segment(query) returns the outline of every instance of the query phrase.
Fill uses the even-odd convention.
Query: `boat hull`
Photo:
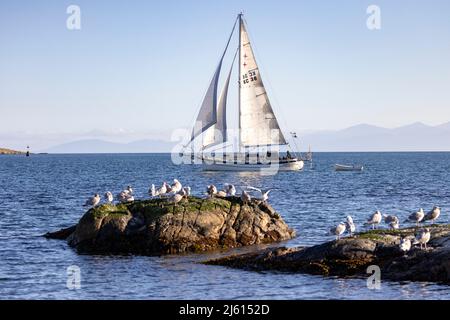
[[[363,171],[363,166],[361,165],[344,165],[336,164],[335,166],[335,170],[338,171]]]
[[[202,164],[202,171],[240,171],[244,172],[246,171],[250,172],[261,171],[265,171],[269,172],[274,171],[274,172],[281,171],[298,171],[302,170],[304,166],[304,162],[301,160],[294,160],[294,161],[274,163],[270,165],[268,164],[262,164],[240,163],[220,163],[222,162],[206,163],[206,162]]]

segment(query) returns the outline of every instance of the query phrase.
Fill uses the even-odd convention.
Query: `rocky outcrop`
[[[381,270],[381,278],[391,280],[430,281],[450,284],[450,225],[430,225],[431,237],[428,250],[422,250],[416,246],[406,254],[400,251],[398,247],[400,237],[414,234],[417,230],[413,228],[389,231],[390,230],[375,230],[359,234],[354,237],[350,237],[305,248],[273,248],[249,254],[229,256],[204,262],[213,265],[220,265],[257,271],[270,270],[316,274],[328,276],[367,276],[367,267],[371,265],[378,265]]]
[[[0,148],[0,155],[16,155],[25,154],[25,152],[13,150],[4,148]]]
[[[279,214],[269,205],[256,200],[244,205],[238,197],[204,199],[190,197],[181,201],[178,205],[170,204],[164,199],[156,199],[115,205],[105,204],[87,211],[76,226],[44,235],[49,238],[67,239],[69,245],[75,248],[81,253],[110,254],[128,254],[151,255],[190,252],[198,252],[215,249],[236,247],[287,240],[295,236],[294,231],[288,227]]]

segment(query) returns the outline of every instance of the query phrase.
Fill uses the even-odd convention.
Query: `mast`
[[[239,23],[239,49],[238,56],[239,54],[238,82],[238,87],[239,85],[238,92],[238,99],[239,119],[239,128],[238,143],[239,147],[238,151],[240,154],[241,150],[241,144],[242,146],[241,138],[241,62],[242,64],[241,57],[241,42],[242,22],[242,17],[243,13],[242,12],[238,15]]]

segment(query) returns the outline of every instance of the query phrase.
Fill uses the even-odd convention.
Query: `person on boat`
[[[288,149],[286,152],[286,158],[288,159],[292,159],[292,157]]]

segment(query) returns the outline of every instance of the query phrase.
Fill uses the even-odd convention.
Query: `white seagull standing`
[[[246,204],[251,201],[251,196],[244,190],[243,190],[241,195],[241,199],[244,205],[245,204]]]
[[[427,213],[423,219],[423,221],[425,221],[430,220],[432,224],[433,223],[434,223],[436,219],[440,216],[441,211],[439,207],[435,206],[434,206],[432,210]]]
[[[264,190],[250,186],[247,186],[248,189],[254,190],[260,192],[261,196],[260,200],[263,202],[266,202],[269,198],[269,194],[272,190],[273,189]]]
[[[167,192],[168,194],[168,184],[165,182],[163,182],[162,186],[156,190],[156,194],[160,197],[166,194]]]
[[[148,192],[150,197],[154,197],[158,196],[158,193],[156,189],[154,184],[152,184]]]
[[[346,218],[345,227],[346,225],[346,229],[349,233],[351,237],[352,236],[356,229],[356,227],[351,216],[349,214]]]
[[[185,197],[187,193],[186,192],[183,188],[179,193],[171,194],[168,199],[168,202],[173,203],[175,207],[176,205]]]
[[[107,191],[104,196],[106,201],[108,202],[106,203],[112,203],[114,198],[112,193],[109,191]]]
[[[380,211],[378,209],[376,212],[371,215],[365,224],[368,225],[372,225],[372,229],[375,229],[377,224],[378,225],[381,221],[382,219],[382,215]]]
[[[430,229],[426,228],[424,230],[420,231],[417,235],[415,239],[414,244],[420,244],[420,248],[423,249],[423,244],[426,251],[427,249],[427,244],[429,241],[431,237]]]
[[[178,181],[180,180],[175,179],[174,178],[173,183],[170,188],[170,192],[173,193],[177,193],[181,191],[182,189],[182,184]]]
[[[341,235],[346,231],[346,224],[342,222],[335,227],[332,227],[329,231],[331,235],[335,235],[336,236],[336,240],[339,240]]]
[[[185,186],[187,187],[183,187],[182,191],[183,191],[185,198],[189,197],[191,194],[191,187],[189,186]]]
[[[85,203],[83,206],[88,206],[93,207],[97,206],[100,202],[101,198],[99,194],[95,194],[94,196],[89,198]]]
[[[399,246],[400,250],[406,253],[407,252],[411,249],[411,239],[409,237],[405,237],[401,239],[400,242]]]
[[[209,197],[213,197],[217,192],[217,189],[215,185],[208,185],[206,190]]]
[[[229,196],[235,196],[236,194],[236,189],[234,185],[232,184],[225,184],[225,189],[228,197]]]
[[[415,222],[418,227],[419,224],[423,219],[425,215],[425,214],[422,208],[420,208],[419,211],[412,213],[407,219],[407,221],[414,222]]]

